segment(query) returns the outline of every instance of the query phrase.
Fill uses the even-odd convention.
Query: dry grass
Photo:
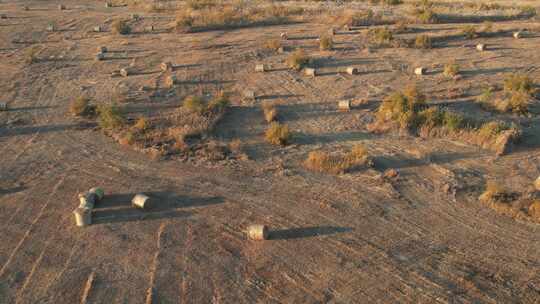
[[[265,48],[273,51],[277,51],[282,45],[281,41],[278,39],[271,39],[266,41],[265,40],[264,46]]]
[[[313,151],[309,153],[308,157],[304,162],[304,166],[308,169],[314,171],[335,174],[340,174],[348,172],[356,167],[368,164],[370,159],[366,148],[362,145],[355,145],[350,152],[344,155],[335,155],[321,151]]]
[[[287,66],[291,69],[299,71],[300,70],[310,64],[311,60],[311,59],[306,53],[303,49],[298,49],[289,55],[287,59]]]
[[[335,17],[332,21],[333,24],[340,27],[347,26],[351,27],[352,26],[366,26],[377,25],[387,23],[383,18],[382,15],[371,10],[367,10],[363,11],[346,11],[339,15]]]
[[[370,42],[377,45],[381,46],[384,45],[388,45],[392,42],[393,38],[393,34],[391,30],[387,27],[383,27],[385,28],[377,28],[369,30],[368,35]]]
[[[432,47],[432,42],[431,38],[427,35],[418,35],[415,40],[414,47],[420,49],[431,49]]]
[[[70,105],[69,110],[72,115],[82,117],[86,117],[94,115],[96,110],[95,106],[94,106],[90,104],[90,99],[86,97],[82,96],[80,96],[71,102]]]
[[[420,23],[427,24],[437,23],[439,18],[438,17],[433,8],[433,3],[429,1],[425,0],[422,0],[417,4],[415,9],[412,11],[411,15],[413,16],[413,20],[416,22]]]
[[[320,37],[319,45],[320,43],[320,50],[331,50],[333,47],[333,38],[327,35],[324,35]]]
[[[269,123],[276,121],[278,117],[278,112],[277,108],[273,104],[269,102],[266,102],[262,104],[263,113],[264,113],[265,120]]]
[[[126,35],[130,34],[132,30],[130,25],[129,24],[126,20],[115,20],[112,25],[112,29],[115,34]]]
[[[510,112],[522,115],[529,113],[529,107],[533,97],[536,92],[534,88],[535,84],[528,76],[521,74],[509,74],[504,81],[504,90],[501,92],[496,92],[491,88],[486,89],[477,100],[485,109],[504,113],[506,112]]]
[[[460,69],[459,65],[453,62],[454,63],[449,63],[444,66],[443,75],[449,78],[453,78],[459,75]]]
[[[290,134],[288,126],[277,122],[272,122],[270,126],[266,131],[265,136],[266,141],[272,144],[277,145],[286,145],[290,142],[291,138],[291,134]]]
[[[122,128],[125,124],[125,119],[123,115],[119,109],[114,105],[105,105],[103,104],[98,106],[97,110],[98,116],[98,121],[101,128],[105,130],[113,130]]]

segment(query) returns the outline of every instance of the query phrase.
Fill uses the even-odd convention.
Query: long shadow
[[[370,139],[374,137],[374,135],[370,133],[364,132],[342,132],[340,133],[316,134],[295,134],[294,139],[295,143],[302,144],[326,144],[340,142],[357,141]]]
[[[0,189],[0,195],[4,195],[16,193],[23,191],[26,189],[27,189],[27,187],[21,186],[17,187],[4,189]]]
[[[62,124],[63,125],[41,126],[33,126],[14,128],[0,128],[0,137],[4,137],[13,136],[23,135],[34,134],[38,132],[40,133],[57,132],[68,130],[78,129],[81,128],[81,124],[74,124],[70,125]]]
[[[493,16],[486,16],[464,15],[437,14],[441,24],[442,23],[480,23],[488,21],[495,22],[509,21],[518,20],[525,20],[533,16],[529,14],[519,14],[511,16],[505,16],[501,15]]]
[[[510,72],[514,70],[513,68],[493,68],[491,69],[480,69],[464,71],[459,72],[464,76],[466,77],[468,76],[472,76],[484,74],[492,74],[505,73]]]
[[[306,227],[286,229],[271,231],[269,234],[269,239],[274,240],[284,240],[313,237],[329,235],[348,232],[354,230],[348,227],[326,226],[315,226],[313,227]]]
[[[166,218],[187,217],[192,213],[185,211],[179,209],[184,208],[189,208],[200,207],[221,204],[226,201],[221,197],[193,197],[174,195],[174,193],[165,191],[159,192],[144,192],[150,199],[150,207],[144,211],[131,206],[131,201],[136,193],[113,194],[108,195],[100,202],[96,205],[92,215],[94,223],[104,223],[121,222],[143,220],[149,220]]]
[[[326,59],[322,58],[316,60],[315,65],[318,67],[335,67],[354,66],[363,64],[367,64],[374,63],[375,61],[367,59],[356,58],[344,60],[337,61],[333,59]]]
[[[58,108],[57,106],[34,106],[32,107],[24,107],[12,108],[8,108],[8,112],[28,111],[41,110],[47,109],[51,109]]]
[[[288,94],[284,95],[274,94],[276,95],[266,95],[258,96],[257,99],[261,100],[265,100],[282,99],[299,97],[303,97],[303,95]]]
[[[422,158],[406,158],[398,156],[379,156],[374,158],[374,167],[380,170],[384,170],[392,168],[395,169],[399,169],[415,167],[427,165],[431,163],[438,164],[450,163],[454,161],[473,157],[478,156],[478,153],[467,152],[469,153],[433,153],[426,156]]]

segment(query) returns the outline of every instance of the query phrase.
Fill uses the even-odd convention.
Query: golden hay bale
[[[76,224],[78,227],[82,227],[86,226],[91,225],[92,221],[91,216],[92,214],[91,209],[85,208],[78,208],[72,213],[74,213]]]
[[[254,240],[266,240],[268,237],[268,230],[267,226],[263,225],[250,225],[247,229],[247,234],[249,239]]]

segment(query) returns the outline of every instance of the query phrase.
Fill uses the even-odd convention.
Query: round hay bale
[[[142,209],[147,209],[151,208],[151,200],[149,196],[142,194],[136,194],[132,200],[132,205],[137,208]]]
[[[98,187],[94,187],[89,190],[89,193],[94,194],[96,196],[96,200],[99,201],[101,201],[104,197],[105,194],[103,189]]]
[[[94,32],[101,32],[102,30],[101,26],[95,26],[93,29]]]
[[[346,72],[348,72],[346,73],[350,75],[354,75],[358,74],[358,68],[354,67],[347,67]]]
[[[58,4],[58,9],[61,10],[65,10],[66,9],[65,5],[61,4],[59,6]]]
[[[268,237],[268,230],[267,226],[263,225],[250,225],[247,229],[247,234],[249,239],[254,240],[266,240]]]
[[[46,28],[47,31],[52,32],[56,31],[56,26],[53,24],[48,24]]]
[[[480,51],[485,51],[486,49],[486,45],[484,44],[478,44],[476,47],[477,50]]]
[[[145,27],[145,31],[148,32],[153,32],[154,30],[154,26],[152,25]]]
[[[244,97],[248,99],[255,99],[256,97],[256,95],[254,91],[250,90],[245,90],[243,93]]]
[[[520,31],[515,32],[513,33],[513,37],[516,39],[519,39],[523,37],[523,33]]]
[[[280,35],[281,39],[286,40],[288,39],[288,36],[286,32],[282,32]]]
[[[304,72],[306,76],[310,76],[314,77],[317,76],[317,72],[316,69],[312,68],[306,68],[305,67]]]
[[[105,2],[105,7],[107,8],[111,8],[112,7],[112,3],[110,2]]]
[[[94,208],[96,200],[97,200],[97,195],[94,193],[87,192],[85,193],[81,193],[78,195],[80,203],[79,206],[79,208],[84,208],[92,210]]]
[[[263,72],[267,71],[267,66],[263,64],[257,64],[255,67],[255,71],[258,72]]]
[[[75,217],[76,226],[81,227],[87,226],[92,224],[92,219],[91,217],[92,213],[90,209],[84,208],[78,208],[73,212]]]
[[[1,102],[0,105],[0,111],[6,111],[8,110],[8,106],[7,103]]]
[[[341,111],[349,111],[351,108],[351,100],[342,100],[338,102],[338,109]]]
[[[120,71],[120,75],[124,77],[127,77],[132,74],[132,70],[128,68],[122,68]]]
[[[416,68],[414,71],[415,74],[418,75],[423,75],[425,74],[427,69],[423,67],[418,67],[420,68]]]
[[[540,191],[540,176],[539,176],[534,183],[534,186],[537,191]]]

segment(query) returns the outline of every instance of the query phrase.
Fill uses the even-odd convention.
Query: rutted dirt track
[[[143,25],[154,24],[158,33],[136,33],[125,39],[109,33],[88,32],[96,24],[109,24],[112,16],[129,16],[128,8],[105,9],[101,2],[79,1],[68,3],[68,11],[57,11],[54,1],[35,1],[36,10],[23,11],[13,2],[0,4],[12,17],[0,21],[0,101],[7,101],[11,109],[0,116],[0,303],[438,303],[540,303],[540,226],[503,217],[476,201],[487,177],[496,177],[517,188],[528,184],[540,174],[539,124],[538,113],[533,113],[525,142],[512,154],[499,158],[476,147],[441,139],[424,140],[406,136],[369,134],[365,128],[378,101],[393,89],[399,88],[413,78],[396,67],[459,60],[469,73],[455,83],[430,74],[419,82],[433,100],[457,106],[473,97],[466,95],[453,100],[444,96],[453,87],[479,89],[479,83],[501,82],[503,73],[528,68],[535,81],[540,83],[540,36],[514,41],[507,37],[489,38],[501,49],[481,55],[458,40],[428,52],[406,49],[364,50],[358,34],[336,35],[337,51],[319,53],[317,41],[309,38],[328,29],[322,24],[298,24],[185,34],[158,31],[171,23],[173,17],[141,12]],[[181,94],[220,89],[255,89],[261,98],[278,102],[282,120],[290,125],[296,137],[292,147],[274,148],[261,140],[265,125],[258,102],[237,101],[216,128],[215,137],[221,140],[241,139],[251,160],[199,164],[153,159],[119,145],[87,123],[67,115],[69,101],[85,92],[97,100],[109,100],[112,88],[127,86],[134,89],[160,81],[159,63],[167,59],[179,66],[175,74],[182,80],[197,80],[196,85],[185,81],[180,87]],[[375,158],[375,168],[338,176],[309,173],[299,164],[313,148],[345,149],[360,141]],[[277,36],[282,30],[299,39],[288,41],[324,57],[323,76],[312,79],[284,69],[285,54],[270,55],[256,51],[264,39]],[[94,213],[94,225],[83,229],[74,226],[72,211],[76,207],[78,193],[98,184],[106,190],[107,198]],[[127,104],[132,111],[152,114],[180,104],[180,97],[166,95]],[[146,214],[130,207],[131,196],[142,191],[159,199],[159,207]],[[271,229],[271,239],[264,242],[246,241],[243,229],[251,223],[268,224]],[[348,112],[338,112],[334,103],[344,96],[368,101]],[[36,43],[43,47],[41,63],[23,64],[24,51]],[[127,78],[111,77],[111,72],[132,62],[144,72]],[[93,58],[98,45],[107,45],[120,58],[96,62]],[[381,169],[399,168],[399,179],[390,183],[381,179]],[[362,74],[354,76],[335,73],[341,66],[358,65]],[[255,62],[271,62],[273,72],[252,74]],[[44,30],[48,20],[56,20],[61,31],[48,33]],[[453,31],[453,25],[433,25],[436,34]],[[519,22],[504,22],[501,28],[523,28]],[[481,116],[493,116],[471,103]]]

